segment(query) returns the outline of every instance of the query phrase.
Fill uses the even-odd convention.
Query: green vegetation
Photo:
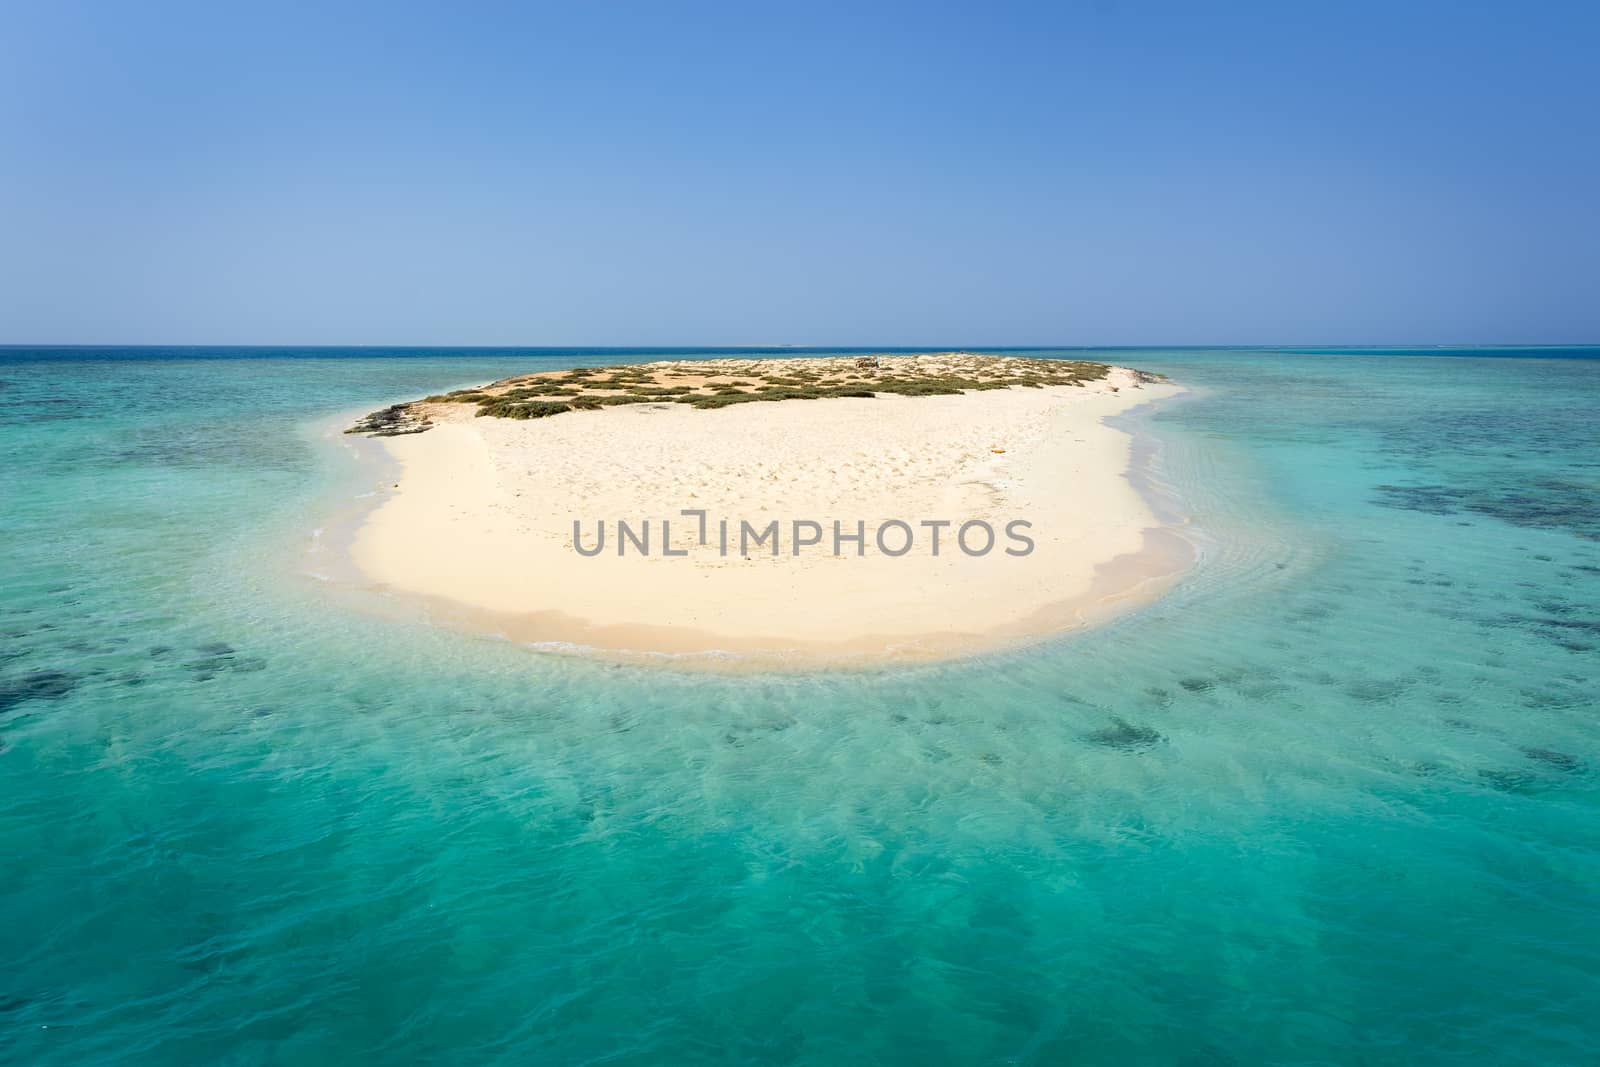
[[[760,398],[752,394],[738,393],[736,394],[716,394],[691,398],[683,401],[698,409],[712,409],[726,407]]]
[[[628,393],[642,397],[674,397],[683,395],[693,391],[693,387],[685,385],[662,387],[657,387],[638,385],[629,385],[624,388]]]
[[[650,371],[642,367],[576,368],[548,378],[532,377],[508,380],[503,391],[465,390],[428,400],[478,403],[480,415],[521,419],[649,401],[684,403],[698,409],[717,409],[741,403],[838,398],[872,398],[882,393],[912,397],[949,395],[1006,388],[1075,385],[1104,378],[1110,368],[1098,363],[995,357],[966,356],[952,361],[959,366],[921,374],[915,357],[884,359],[877,368],[860,368],[851,359],[823,368],[773,366],[778,361],[740,361],[762,372],[755,381],[731,375],[724,381],[721,365],[709,364],[703,369],[679,365]],[[700,384],[661,384],[664,379],[700,378]]]
[[[522,420],[637,403],[682,403],[704,411],[743,403],[844,398],[870,399],[882,394],[912,397],[957,395],[973,391],[1054,386],[1078,386],[1104,378],[1111,369],[1105,364],[951,352],[916,356],[883,356],[868,365],[853,358],[810,358],[751,360],[711,360],[700,363],[651,364],[595,368],[579,367],[552,374],[523,375],[480,387],[426,397],[426,404],[476,404],[477,415]],[[395,412],[383,413],[391,422],[401,418],[421,420],[407,425],[428,426],[427,414],[413,405],[397,405]],[[1163,381],[1164,376],[1136,371],[1139,382]]]
[[[479,389],[459,390],[446,394],[427,397],[425,402],[434,403],[450,402],[475,403],[493,399],[490,395]]]
[[[546,417],[574,410],[574,406],[570,403],[545,401],[505,401],[496,399],[483,404],[479,408],[477,415],[514,419],[530,419]]]

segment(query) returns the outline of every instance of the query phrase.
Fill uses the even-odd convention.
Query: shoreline
[[[1119,370],[1103,383],[1029,390],[1015,388],[927,397],[834,398],[697,412],[664,403],[576,412],[532,423],[435,410],[433,432],[381,438],[357,446],[357,463],[382,462],[386,482],[343,519],[327,521],[320,553],[342,561],[333,584],[358,593],[357,604],[544,651],[619,662],[726,671],[853,669],[922,664],[1020,648],[1103,623],[1160,598],[1195,564],[1196,551],[1138,473],[1143,447],[1133,429],[1108,424],[1185,391]],[[580,558],[554,522],[571,511],[676,517],[681,503],[736,516],[743,505],[762,516],[823,501],[843,505],[846,515],[930,514],[929,502],[950,504],[953,516],[1035,514],[1042,522],[1039,552],[1025,559],[946,557],[795,557],[711,558],[708,548],[686,559],[615,557]],[[872,460],[843,493],[833,485],[864,448]],[[1008,447],[977,448],[971,443],[999,433]],[[517,503],[524,492],[542,502],[531,508]]]

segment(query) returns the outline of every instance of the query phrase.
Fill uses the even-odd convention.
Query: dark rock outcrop
[[[412,410],[412,404],[397,404],[369,414],[345,431],[346,433],[385,437],[421,433],[431,428],[432,424],[428,418]]]

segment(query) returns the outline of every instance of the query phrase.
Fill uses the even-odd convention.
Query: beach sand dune
[[[1160,526],[1128,476],[1132,439],[1104,419],[1179,390],[1120,367],[1082,384],[920,396],[888,395],[751,403],[703,411],[683,402],[639,402],[531,419],[477,417],[470,404],[423,404],[429,432],[383,439],[403,473],[351,542],[353,562],[373,584],[426,602],[437,619],[518,640],[632,656],[725,659],[757,666],[932,659],[982,650],[1085,625],[1156,594],[1189,563],[1186,547]],[[776,539],[750,543],[776,520]],[[648,555],[636,541],[648,529]],[[619,521],[635,536],[623,541]]]

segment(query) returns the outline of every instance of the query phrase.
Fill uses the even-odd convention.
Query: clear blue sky
[[[1133,0],[1048,4],[593,3],[521,4],[0,3],[0,343],[792,344],[1551,343],[1600,341],[1600,2],[1583,3],[1161,3]]]

